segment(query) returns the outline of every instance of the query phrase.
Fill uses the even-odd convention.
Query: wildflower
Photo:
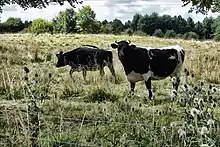
[[[209,147],[209,145],[207,144],[201,144],[200,147]]]
[[[183,137],[186,136],[186,132],[184,130],[180,128],[179,130],[178,128],[178,131],[179,137]]]
[[[201,114],[200,113],[200,110],[196,109],[197,108],[192,108],[190,111],[191,114],[194,118],[198,116],[197,115]]]
[[[161,132],[165,134],[166,133],[166,129],[167,129],[164,125],[161,129]]]
[[[212,87],[212,90],[211,90],[214,94],[217,90],[217,88],[216,87]]]
[[[176,83],[177,81],[176,77],[172,77],[172,80],[171,78],[172,83]]]
[[[214,125],[215,121],[213,119],[209,119],[207,122],[207,125]]]
[[[142,104],[140,102],[139,107],[142,107]]]
[[[200,98],[198,101],[199,106],[200,105],[203,105],[204,101],[203,98]]]
[[[200,83],[201,88],[204,84],[204,82],[202,80]]]
[[[49,72],[49,78],[53,77],[52,76],[51,72],[50,74]]]
[[[195,92],[198,88],[196,85],[194,88]]]
[[[198,103],[199,99],[198,98],[194,98],[193,102],[196,104]]]
[[[202,127],[200,133],[201,135],[205,135],[209,133],[208,128],[206,127]]]
[[[26,67],[24,67],[24,71],[27,73],[29,73],[30,70]]]
[[[171,122],[170,125],[171,128],[176,127],[177,123],[176,125],[176,122]]]
[[[185,90],[188,90],[188,86],[189,85],[185,84],[184,85]]]

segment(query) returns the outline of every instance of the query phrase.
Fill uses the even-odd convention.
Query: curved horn
[[[129,39],[128,41],[129,45],[131,42]]]
[[[118,42],[116,41],[114,42],[118,44]]]

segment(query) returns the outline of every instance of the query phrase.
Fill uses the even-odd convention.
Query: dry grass
[[[187,92],[180,89],[178,98],[173,102],[170,101],[170,95],[171,85],[169,77],[167,80],[153,82],[153,87],[156,94],[156,101],[149,101],[147,92],[143,82],[138,83],[135,92],[135,96],[132,98],[128,96],[129,85],[125,78],[124,71],[114,49],[114,64],[118,80],[118,84],[114,84],[111,74],[107,68],[105,78],[101,80],[98,72],[88,72],[88,84],[83,83],[82,73],[73,73],[74,81],[70,80],[67,67],[57,69],[55,66],[56,60],[55,54],[61,50],[66,51],[84,44],[92,44],[105,49],[111,49],[110,44],[116,40],[126,39],[139,46],[150,46],[155,47],[179,44],[185,48],[186,54],[185,66],[191,73],[195,74],[195,78],[190,78],[189,86],[198,88],[201,81],[205,81],[205,91],[208,92],[210,83],[219,90],[220,78],[220,73],[219,69],[220,63],[220,43],[209,41],[202,42],[196,41],[188,41],[177,39],[161,39],[149,37],[127,36],[99,35],[81,35],[77,34],[69,35],[54,35],[44,34],[35,36],[31,34],[5,34],[0,36],[0,57],[2,60],[0,68],[0,105],[1,113],[0,128],[3,140],[3,146],[30,146],[32,134],[33,130],[39,133],[36,138],[41,146],[61,146],[92,145],[96,146],[100,145],[107,146],[160,146],[164,145],[175,146],[195,146],[207,143],[212,144],[219,145],[219,132],[218,128],[206,136],[201,136],[186,129],[184,131],[188,134],[183,138],[179,138],[178,128],[179,130],[185,122],[188,126],[192,125],[197,130],[204,126],[207,119],[202,117],[199,123],[190,117],[190,110],[196,106],[182,106],[184,100],[190,97],[195,98],[201,98],[208,102],[210,97],[214,101],[219,98],[219,91],[209,94],[200,92],[193,90]],[[217,123],[220,119],[218,116],[219,112],[218,103],[214,103],[217,107],[213,108],[213,103],[207,103],[213,110],[212,114]],[[23,69],[25,66],[29,68],[28,81],[24,81],[24,73]],[[166,134],[160,131],[162,126],[166,126],[167,130]],[[176,128],[174,129],[169,126],[171,122],[176,122]],[[34,106],[31,102],[32,97],[38,106]],[[182,88],[184,83],[184,78],[183,76],[181,86]]]

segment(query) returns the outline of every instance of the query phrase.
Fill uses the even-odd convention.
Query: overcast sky
[[[182,1],[180,0],[84,0],[83,4],[79,5],[77,5],[76,11],[84,5],[90,5],[92,8],[96,13],[96,17],[98,20],[102,20],[106,19],[109,20],[113,20],[114,18],[118,18],[124,22],[128,20],[132,20],[133,15],[136,13],[146,14],[151,14],[152,12],[156,12],[160,14],[160,15],[167,14],[174,16],[175,15],[180,15],[185,18],[191,17],[196,21],[202,21],[206,15],[192,13],[188,13],[189,7],[190,6],[184,7],[182,7]],[[55,16],[61,11],[71,7],[68,3],[66,3],[62,6],[58,5],[51,5],[46,8],[42,9],[28,8],[30,9],[24,10],[16,5],[4,6],[3,8],[3,12],[4,13],[0,14],[2,22],[6,21],[8,17],[20,17],[23,21],[26,20],[32,20],[38,18],[43,18],[49,20],[50,20]],[[215,17],[219,15],[220,15],[220,13],[209,13],[208,16],[212,16]]]

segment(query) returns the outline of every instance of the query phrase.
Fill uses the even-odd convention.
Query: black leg
[[[84,70],[82,72],[85,83],[86,82],[86,78],[87,72],[88,71]]]
[[[105,73],[104,70],[104,68],[101,68],[100,71],[100,76],[103,77]]]
[[[115,79],[116,82],[116,77],[114,68],[112,64],[109,64],[108,67],[110,71],[112,74],[112,75]]]
[[[133,95],[134,95],[135,83],[136,82],[130,82],[130,94]]]
[[[174,79],[172,83],[173,85],[173,90],[174,88],[177,92],[178,91],[178,87],[180,82],[180,78],[178,76],[175,81]]]
[[[71,78],[72,80],[73,78],[72,77],[73,69],[71,68],[69,72],[69,74]]]
[[[151,88],[151,78],[149,78],[146,82],[145,80],[145,84],[149,94],[149,99],[151,99],[153,95]]]

